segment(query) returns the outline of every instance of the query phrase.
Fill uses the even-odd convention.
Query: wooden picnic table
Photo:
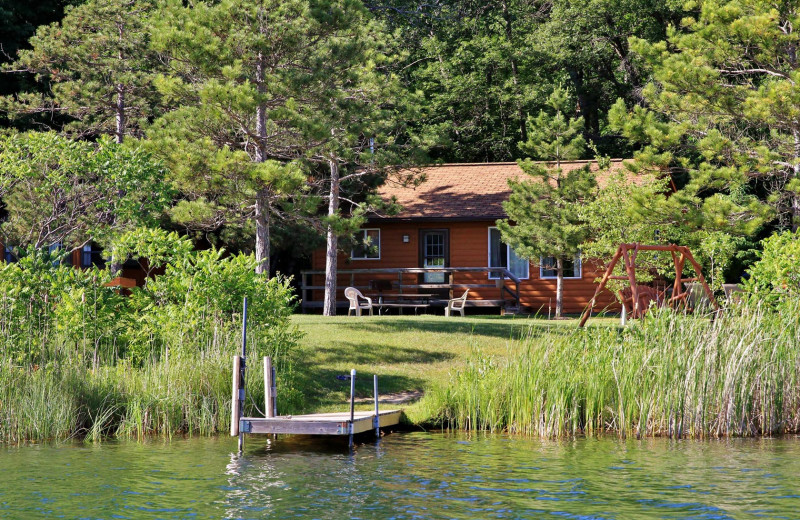
[[[435,294],[421,293],[397,293],[388,296],[393,299],[387,300],[387,296],[379,296],[378,301],[379,315],[383,313],[383,308],[397,308],[401,315],[404,308],[414,308],[415,316],[420,308],[428,308],[430,305],[430,299]]]

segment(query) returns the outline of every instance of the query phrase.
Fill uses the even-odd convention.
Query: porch
[[[337,278],[337,307],[348,308],[348,303],[343,294],[344,287],[355,287],[368,297],[388,299],[402,299],[404,294],[417,296],[424,292],[430,307],[445,307],[449,299],[458,297],[468,288],[470,292],[466,305],[470,307],[500,308],[503,313],[517,313],[520,309],[520,279],[505,268],[487,267],[439,267],[433,268],[372,268],[339,270]],[[322,308],[323,302],[325,270],[306,270],[301,272],[301,307],[303,311]]]

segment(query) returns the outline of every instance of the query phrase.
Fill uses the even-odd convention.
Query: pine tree
[[[415,96],[406,90],[392,71],[398,58],[395,52],[396,40],[379,22],[363,12],[360,20],[335,36],[335,53],[330,53],[323,64],[326,80],[314,97],[313,135],[308,140],[322,143],[310,152],[309,159],[318,166],[323,200],[327,200],[327,211],[322,221],[326,242],[326,259],[324,315],[336,315],[336,283],[338,268],[339,238],[353,235],[364,222],[367,213],[387,210],[385,202],[373,196],[376,187],[385,181],[408,183],[414,181],[411,165],[420,161],[422,148],[418,139],[408,133],[407,122],[415,118],[418,102]]]
[[[163,11],[153,37],[155,47],[169,64],[170,72],[157,82],[159,89],[178,109],[160,118],[150,133],[176,175],[176,182],[190,200],[178,207],[177,216],[221,225],[245,218],[254,223],[255,249],[259,272],[269,272],[270,228],[273,217],[281,215],[283,201],[297,196],[304,187],[306,179],[298,161],[330,137],[316,135],[313,129],[317,106],[314,102],[326,88],[326,60],[333,59],[348,42],[338,38],[361,21],[364,12],[361,3],[350,0],[324,0],[316,3],[303,0],[223,0],[216,3],[198,3],[188,8],[175,0]]]
[[[35,92],[20,93],[3,99],[3,106],[14,118],[30,114],[53,113],[63,115],[72,120],[64,129],[79,137],[103,135],[113,135],[118,144],[128,135],[141,135],[140,130],[148,118],[152,117],[157,101],[152,83],[159,64],[148,47],[149,19],[153,6],[149,0],[88,0],[83,4],[67,8],[64,18],[59,22],[39,27],[30,41],[31,49],[21,50],[16,62],[5,67],[6,71],[34,74],[38,80],[49,86],[49,92],[44,96]]]
[[[687,223],[696,229],[715,230],[735,234],[752,235],[769,222],[796,227],[800,224],[800,94],[797,84],[800,66],[797,56],[797,34],[794,30],[800,20],[800,7],[797,2],[783,1],[715,0],[696,3],[693,16],[685,18],[681,26],[670,28],[666,41],[651,43],[635,38],[631,39],[631,47],[651,68],[652,80],[642,91],[644,106],[637,106],[630,110],[619,100],[608,116],[612,127],[642,147],[636,155],[636,164],[640,170],[668,176],[677,192],[651,201],[652,213],[665,221]]]
[[[508,181],[512,191],[509,200],[502,205],[509,218],[497,222],[503,240],[511,246],[518,255],[538,263],[540,257],[554,257],[556,262],[557,283],[555,317],[561,317],[563,306],[563,283],[565,262],[575,257],[580,251],[580,246],[588,237],[589,227],[580,210],[580,206],[595,195],[597,184],[588,166],[565,172],[561,166],[564,161],[579,158],[585,150],[586,145],[581,133],[584,123],[581,117],[569,119],[566,115],[570,104],[568,93],[559,86],[548,99],[550,112],[541,111],[537,117],[528,119],[528,141],[520,144],[520,148],[536,159],[548,161],[550,165],[544,166],[529,159],[519,162],[520,167],[534,179],[522,181]]]

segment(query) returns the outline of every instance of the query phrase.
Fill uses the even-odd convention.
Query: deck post
[[[454,273],[451,269],[449,272],[448,270],[449,294],[449,299],[453,299],[455,297],[454,294],[454,287],[453,289],[454,281]]]
[[[304,272],[301,272],[301,298],[302,296],[301,306],[302,312],[305,313],[306,311],[308,299],[308,288],[307,290],[308,282],[308,274]]]
[[[376,373],[373,380],[374,386],[373,390],[374,396],[374,407],[375,411],[374,424],[376,436],[380,440],[380,428],[379,405],[378,382],[378,377]]]
[[[275,416],[276,400],[276,388],[274,376],[274,370],[271,358],[267,356],[263,358],[264,372],[265,398],[265,417],[270,418]]]
[[[355,386],[356,373],[356,369],[351,369],[351,381],[350,404],[350,409],[349,432],[349,445],[352,446],[353,444],[353,435],[354,413]]]

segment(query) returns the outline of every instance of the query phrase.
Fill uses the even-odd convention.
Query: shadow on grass
[[[453,359],[456,355],[449,352],[426,351],[422,349],[410,347],[400,347],[395,345],[381,344],[375,344],[371,345],[365,342],[336,342],[332,345],[319,346],[313,350],[329,358],[338,358],[353,365],[388,364],[418,363],[422,364],[446,361]]]
[[[307,390],[305,393],[304,412],[312,411],[320,407],[339,406],[343,411],[349,408],[350,384],[350,379],[340,380],[337,376],[349,376],[349,371],[327,368],[320,368],[309,363],[300,362],[296,365],[297,369],[294,374],[294,383]],[[379,394],[385,394],[410,390],[420,390],[424,388],[424,379],[394,374],[385,374],[379,371],[367,370],[357,372],[356,378],[355,393],[356,398],[373,398],[373,375],[378,374]]]
[[[340,328],[350,330],[355,334],[366,331],[377,333],[405,332],[410,330],[438,334],[452,334],[457,333],[480,336],[485,336],[516,340],[523,338],[534,338],[546,335],[567,335],[573,332],[574,327],[564,324],[549,323],[545,324],[526,322],[522,321],[490,322],[465,319],[443,320],[417,319],[410,317],[398,317],[394,319],[381,319],[377,321],[360,320],[357,322],[336,324]]]

